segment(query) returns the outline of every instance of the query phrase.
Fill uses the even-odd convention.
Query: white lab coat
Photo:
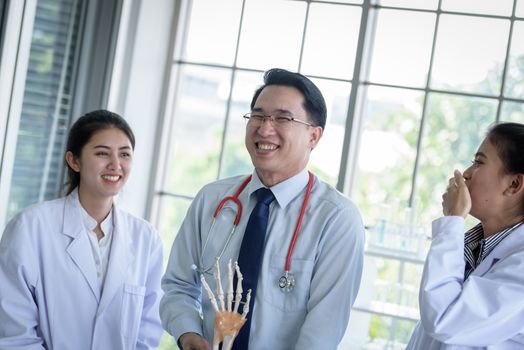
[[[102,294],[98,283],[95,263],[83,223],[76,191],[67,197],[32,206],[13,219],[6,227],[0,245],[0,349],[61,349],[90,350],[147,349],[157,347],[162,333],[158,308],[161,296],[160,281],[162,273],[162,245],[158,234],[151,225],[144,221],[120,210],[115,205],[113,210],[114,222],[113,238],[105,282]]]
[[[433,221],[433,240],[424,269],[419,297],[420,305],[421,321],[417,326],[408,345],[408,349],[426,350],[441,349],[472,349],[509,350],[524,349],[524,225],[519,226],[500,242],[464,282],[464,221],[461,217],[449,216]]]

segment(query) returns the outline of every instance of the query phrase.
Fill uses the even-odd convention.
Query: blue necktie
[[[243,296],[242,300],[244,300],[248,289],[251,289],[251,298],[246,323],[244,324],[234,342],[233,350],[244,350],[248,349],[251,321],[254,311],[254,304],[257,286],[264,248],[265,237],[269,214],[269,205],[275,198],[270,189],[264,188],[260,188],[255,192],[257,199],[257,203],[250,215],[241,245],[238,260],[238,264],[243,276]],[[243,303],[239,309],[239,313],[243,311]],[[236,274],[234,284],[236,286]]]

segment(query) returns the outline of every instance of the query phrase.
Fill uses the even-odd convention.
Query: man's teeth
[[[115,182],[119,180],[120,176],[113,176],[106,175],[102,176],[103,178],[104,179],[110,181]]]
[[[277,148],[277,146],[272,144],[263,144],[259,143],[258,146],[259,149],[264,150],[273,150]]]

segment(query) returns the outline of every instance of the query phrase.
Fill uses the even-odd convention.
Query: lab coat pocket
[[[284,269],[286,258],[284,257],[273,255],[269,263],[269,270],[264,282],[266,285],[264,299],[275,307],[285,312],[296,312],[306,310],[310,291],[310,284],[315,261],[302,259],[291,259],[291,268],[290,275],[295,279],[295,285],[290,291],[279,287],[279,280],[284,274]]]
[[[122,316],[121,326],[121,330],[127,345],[127,349],[134,349],[136,345],[142,312],[146,287],[143,286],[124,284],[122,307],[121,318]]]

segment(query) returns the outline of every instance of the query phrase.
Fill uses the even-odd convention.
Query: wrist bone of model
[[[224,297],[224,292],[222,287],[219,263],[218,257],[215,266],[214,276],[216,283],[217,299],[206,281],[202,273],[200,277],[202,284],[215,311],[216,315],[215,320],[213,350],[218,350],[220,342],[223,342],[222,346],[222,350],[230,350],[239,331],[245,322],[249,309],[249,304],[251,296],[251,290],[248,290],[242,314],[238,314],[238,309],[241,302],[243,289],[242,288],[242,282],[243,278],[238,265],[236,261],[234,266],[237,277],[236,291],[234,294],[233,279],[233,273],[231,259],[228,263],[227,299],[225,304]],[[233,302],[233,295],[234,297],[234,305]]]

